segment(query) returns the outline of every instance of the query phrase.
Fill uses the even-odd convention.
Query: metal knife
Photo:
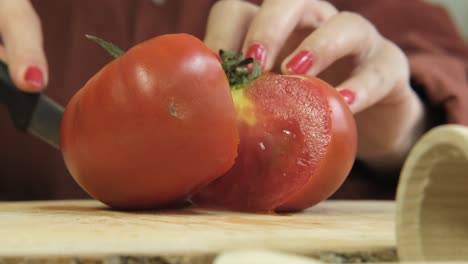
[[[58,150],[59,146],[60,125],[64,109],[64,107],[42,93],[30,93],[19,90],[14,84],[10,77],[7,65],[0,61],[0,100],[8,109],[11,118],[15,127],[21,131],[32,135],[47,143]]]

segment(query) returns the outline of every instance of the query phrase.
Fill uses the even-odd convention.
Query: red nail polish
[[[342,89],[344,90],[340,90],[339,92],[343,97],[346,102],[350,105],[355,101],[355,97],[356,97],[354,92],[350,90],[346,89]]]
[[[259,44],[251,44],[247,50],[245,57],[247,58],[251,57],[258,61],[259,62],[262,69],[263,69],[266,59],[266,51],[265,47]]]
[[[26,70],[24,78],[26,82],[30,84],[34,87],[38,89],[42,89],[44,86],[44,80],[42,71],[37,67],[35,66],[31,66]]]
[[[313,54],[308,51],[301,51],[294,57],[288,62],[286,66],[289,72],[296,74],[303,74],[307,72],[312,66],[314,57]]]

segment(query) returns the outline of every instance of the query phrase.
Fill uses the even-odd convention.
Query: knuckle
[[[257,42],[265,44],[269,44],[271,45],[279,42],[280,38],[281,38],[277,33],[272,30],[267,30],[263,29],[262,31],[257,30],[249,32],[248,38],[249,42],[253,42],[251,43]]]
[[[317,42],[314,46],[316,47],[311,47],[311,50],[315,51],[318,54],[322,54],[325,56],[331,56],[335,54],[340,54],[342,49],[342,45],[338,42],[332,41],[327,41],[324,39],[322,40],[317,40]]]
[[[283,1],[285,0],[264,0],[263,3],[263,5],[277,5]],[[305,0],[297,0],[293,3],[301,3]]]
[[[362,32],[373,32],[377,34],[378,34],[377,30],[374,25],[361,15],[357,13],[348,11],[342,11],[336,16],[342,21],[344,25],[348,25],[351,28],[359,29]]]
[[[215,4],[211,7],[210,14],[211,15],[215,15],[219,13],[223,13],[227,10],[229,10],[239,8],[239,1],[235,0],[222,0],[215,2]]]
[[[334,15],[338,13],[338,9],[333,5],[327,1],[320,1],[321,4],[323,8],[324,13],[331,16],[332,15]]]
[[[394,66],[395,69],[398,69],[397,73],[397,77],[402,78],[409,78],[409,63],[407,58],[405,54],[401,48],[394,43],[388,40],[384,40],[383,45],[382,52],[384,52],[387,58],[389,58]]]
[[[342,19],[348,21],[350,21],[362,23],[365,18],[363,17],[359,14],[349,11],[342,11],[337,15]]]
[[[331,4],[327,2],[320,2],[319,9],[316,15],[317,16],[316,21],[317,24],[321,24],[323,23],[338,13],[338,10]]]
[[[332,4],[326,1],[315,0],[317,1],[306,1],[303,5],[304,9],[307,14],[303,18],[303,23],[307,25],[314,25],[314,27],[318,27],[325,22],[338,13],[338,11]]]
[[[246,8],[251,9],[256,7],[255,5],[244,1],[238,0],[222,0],[215,2],[215,3],[212,7],[210,13],[213,14],[229,12],[231,14],[237,14],[240,12],[245,11]]]
[[[237,4],[232,2],[236,2],[238,1],[228,0],[221,0],[214,3],[211,8],[210,13],[212,15],[224,10],[232,5],[236,5]]]

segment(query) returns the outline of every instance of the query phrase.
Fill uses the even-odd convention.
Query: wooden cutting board
[[[326,201],[301,213],[277,215],[254,214],[214,211],[187,208],[182,210],[145,212],[123,212],[113,211],[95,201],[52,201],[50,202],[0,202],[0,257],[15,256],[89,256],[115,254],[146,255],[169,254],[178,255],[200,253],[215,253],[227,250],[249,248],[265,248],[307,254],[317,251],[369,251],[395,248],[394,202],[362,201]]]

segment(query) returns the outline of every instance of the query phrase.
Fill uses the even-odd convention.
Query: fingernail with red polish
[[[245,57],[247,58],[251,57],[259,62],[262,69],[264,67],[266,59],[266,51],[265,47],[259,44],[252,44],[247,50],[246,55]]]
[[[347,103],[350,105],[354,102],[356,97],[354,92],[350,90],[346,89],[342,89],[344,90],[340,90],[339,92]]]
[[[289,72],[296,74],[303,74],[305,73],[312,67],[314,58],[313,54],[308,51],[301,51],[294,57],[288,62],[286,66]]]
[[[35,66],[31,66],[26,70],[24,78],[26,80],[25,81],[34,87],[38,89],[42,89],[44,86],[44,79],[42,71],[37,67]]]

